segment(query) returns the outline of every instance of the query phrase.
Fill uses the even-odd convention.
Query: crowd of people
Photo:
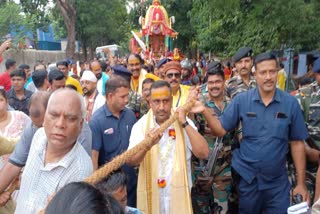
[[[52,65],[37,61],[32,71],[29,65],[24,64],[17,66],[14,59],[4,59],[6,70],[0,76],[0,168],[0,213],[32,214],[37,213],[159,213],[163,214],[170,213],[287,213],[288,207],[306,201],[315,213],[320,212],[320,172],[318,168],[320,157],[320,110],[319,105],[320,59],[315,60],[312,69],[313,75],[299,79],[299,88],[291,94],[284,91],[287,76],[278,58],[272,53],[253,54],[252,47],[243,47],[236,52],[229,63],[203,59],[198,61],[186,59],[179,61],[164,57],[153,65],[146,65],[140,55],[131,53],[125,60],[110,56],[105,63],[96,59],[89,62],[80,62],[78,68],[74,62],[60,61]],[[83,182],[87,177],[122,153],[140,144],[146,138],[154,139],[151,144],[127,159],[125,164],[94,185]],[[173,114],[177,119],[159,135],[158,131]],[[0,56],[10,45],[10,41],[0,45]],[[18,183],[19,188],[12,194],[7,190]],[[194,104],[189,112],[183,106],[188,103]]]

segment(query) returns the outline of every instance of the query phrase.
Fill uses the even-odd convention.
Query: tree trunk
[[[88,59],[88,55],[87,50],[88,52],[87,47],[87,43],[88,42],[84,41],[82,43],[84,58],[86,62]]]
[[[76,25],[76,10],[73,4],[68,0],[57,0],[57,5],[64,20],[67,32],[67,39],[66,56],[71,59],[74,58],[75,50],[76,33],[75,29]]]

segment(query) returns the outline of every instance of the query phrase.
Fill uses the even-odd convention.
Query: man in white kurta
[[[137,206],[143,213],[162,214],[176,213],[180,212],[185,214],[192,213],[191,199],[190,195],[191,183],[191,169],[190,165],[191,153],[202,159],[207,158],[209,151],[206,141],[197,131],[191,120],[187,119],[185,110],[182,108],[177,108],[178,120],[165,130],[161,136],[155,136],[155,130],[167,120],[171,116],[172,110],[172,91],[169,83],[160,80],[153,83],[150,90],[151,94],[150,105],[152,109],[138,121],[133,127],[130,138],[129,149],[140,143],[147,136],[156,138],[151,147],[139,152],[127,162],[127,164],[140,166],[139,171],[137,197]]]
[[[167,183],[170,183],[172,174],[174,154],[175,154],[176,141],[169,138],[169,130],[171,130],[175,127],[171,126],[165,130],[159,142],[160,153],[165,154],[170,149],[169,153],[168,158],[164,167],[164,171],[161,177],[165,179]],[[145,115],[133,126],[130,138],[129,150],[130,149],[140,143],[145,137],[144,132],[148,117],[149,116]],[[170,194],[170,185],[166,185],[166,187],[159,190],[160,196],[160,213],[168,213],[169,208]],[[183,132],[185,137],[186,147],[185,145],[186,153],[187,172],[189,184],[190,191],[192,186],[191,173],[191,165],[192,147],[188,136],[184,130]],[[162,164],[161,160],[158,160],[158,171],[161,172],[162,170]],[[187,119],[190,126],[196,130],[197,130],[193,122],[189,119]],[[153,117],[154,128],[158,128],[159,126]],[[172,147],[170,142],[172,140]]]

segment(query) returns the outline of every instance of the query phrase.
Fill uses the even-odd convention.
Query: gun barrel
[[[214,147],[209,154],[208,162],[202,174],[205,177],[210,177],[211,173],[212,173],[213,167],[218,157],[220,151],[223,145],[222,139],[224,138],[221,137],[217,138]]]

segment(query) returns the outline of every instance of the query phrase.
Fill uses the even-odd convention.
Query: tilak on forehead
[[[151,98],[154,99],[162,98],[164,96],[171,96],[171,95],[170,91],[166,90],[167,91],[157,92],[152,92],[151,94]]]
[[[128,62],[130,64],[140,64],[140,60],[136,58],[132,59],[129,59]]]

